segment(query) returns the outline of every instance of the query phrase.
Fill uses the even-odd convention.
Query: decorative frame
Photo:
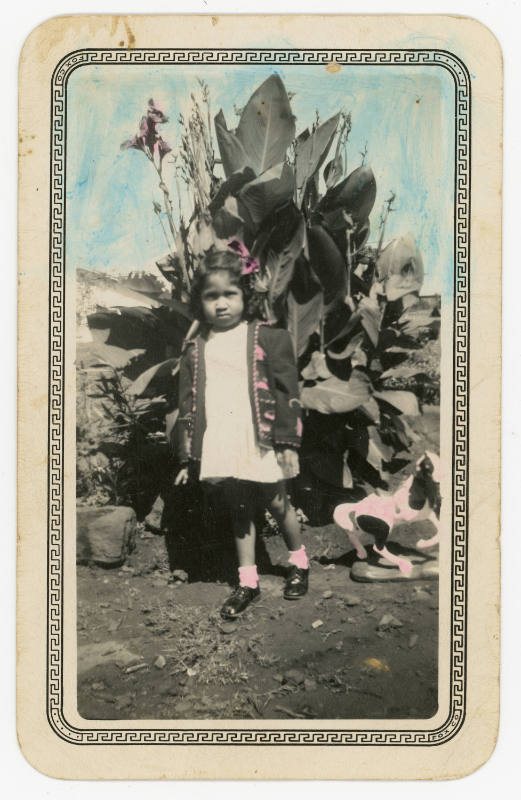
[[[49,270],[48,538],[47,553],[47,719],[55,734],[68,743],[83,745],[161,744],[172,745],[267,745],[432,746],[445,743],[456,735],[465,718],[466,687],[467,534],[468,462],[470,203],[471,175],[471,86],[469,73],[464,63],[451,52],[435,49],[240,49],[152,49],[87,48],[69,53],[56,65],[51,83]],[[455,127],[454,241],[452,499],[450,708],[448,719],[434,730],[404,729],[269,728],[228,729],[223,727],[182,729],[162,728],[77,728],[65,719],[63,706],[63,509],[65,318],[65,229],[67,82],[74,70],[87,65],[130,65],[255,64],[326,65],[333,61],[340,65],[413,66],[432,65],[446,70],[453,76],[455,87],[454,123]]]

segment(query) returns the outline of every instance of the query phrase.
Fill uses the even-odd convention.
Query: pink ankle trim
[[[258,585],[259,580],[256,565],[251,566],[247,566],[239,567],[239,580],[240,586],[255,589]]]
[[[299,568],[304,569],[309,569],[309,563],[305,547],[306,546],[302,545],[299,550],[293,551],[289,551],[289,563]]]

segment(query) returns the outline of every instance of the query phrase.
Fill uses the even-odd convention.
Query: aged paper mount
[[[19,539],[18,562],[18,733],[24,755],[39,771],[60,778],[453,778],[472,772],[491,755],[497,732],[499,708],[499,442],[502,64],[499,46],[488,30],[474,20],[447,16],[215,17],[142,16],[118,18],[88,15],[53,19],[33,31],[23,49],[20,65],[19,300]],[[450,128],[451,160],[434,166],[453,175],[445,200],[450,219],[450,255],[438,268],[445,287],[441,307],[440,419],[441,491],[437,683],[437,712],[423,718],[351,716],[347,718],[237,719],[87,718],[78,712],[76,559],[75,346],[76,330],[75,265],[64,262],[80,231],[67,205],[69,159],[79,158],[71,113],[77,76],[90,72],[100,82],[139,80],[139,70],[154,68],[173,77],[197,64],[204,75],[218,68],[233,78],[261,68],[285,75],[323,75],[325,94],[339,91],[332,82],[343,74],[379,75],[383,88],[390,73],[427,71],[449,88],[452,109],[439,119]],[[440,217],[438,255],[442,251],[444,217]],[[259,82],[244,89],[245,101]]]

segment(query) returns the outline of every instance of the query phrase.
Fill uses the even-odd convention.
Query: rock
[[[154,666],[158,669],[163,669],[166,665],[166,660],[165,658],[162,654],[158,655],[158,656],[154,662]]]
[[[117,567],[122,565],[135,546],[136,516],[132,508],[121,506],[87,507],[80,506],[77,509],[76,548],[76,560],[77,564],[93,563],[106,567]]]
[[[304,681],[304,687],[306,691],[312,691],[316,689],[317,687],[317,682],[313,679],[306,678]]]
[[[298,670],[294,669],[291,669],[285,672],[284,676],[287,682],[290,682],[299,685],[304,684],[306,679],[304,674]]]
[[[102,682],[96,682],[91,685],[91,690],[96,691],[103,691],[105,688],[105,684]]]
[[[384,614],[380,620],[377,626],[377,631],[384,631],[393,628],[403,627],[403,623],[391,614]]]
[[[108,627],[108,631],[113,634],[120,626],[122,622],[122,618],[121,617],[117,620],[115,620],[110,623]]]
[[[279,673],[275,673],[273,676],[273,679],[279,683],[284,683],[284,677],[283,675]]]
[[[344,602],[346,606],[354,606],[359,605],[361,601],[360,597],[359,597],[355,595],[349,594],[344,597]]]
[[[333,593],[331,590],[327,590],[323,592],[322,597],[324,599],[329,599],[333,597]]]
[[[144,521],[146,527],[153,532],[161,533],[162,529],[162,519],[164,507],[164,502],[161,496],[159,494]]]
[[[174,581],[183,582],[187,582],[189,577],[186,571],[185,571],[181,569],[177,569],[173,571],[172,576],[174,580]]]
[[[228,622],[223,622],[219,625],[219,629],[222,633],[227,635],[236,632],[238,628],[236,621],[230,621]]]
[[[98,642],[79,646],[77,660],[79,675],[84,673],[96,666],[105,664],[114,663],[121,667],[140,661],[141,656],[128,650],[122,642],[112,641]]]
[[[322,620],[320,619],[316,619],[312,624],[312,628],[315,629],[322,626],[324,624]]]
[[[419,638],[418,634],[412,634],[409,639],[408,642],[408,646],[410,649],[414,648],[417,643]]]
[[[148,663],[142,663],[130,666],[125,669],[125,673],[130,674],[139,671],[148,667]]]
[[[304,527],[302,533],[302,541],[306,548],[307,554],[310,559],[316,561],[322,558],[337,559],[352,549],[346,534],[334,524],[318,528]],[[286,566],[288,555],[282,536],[275,535],[264,538],[264,544],[272,566]],[[328,565],[330,569],[335,565]]]

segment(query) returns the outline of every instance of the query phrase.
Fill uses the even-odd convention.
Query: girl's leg
[[[255,506],[255,499],[253,487],[236,481],[230,481],[224,486],[231,514],[239,567],[239,585],[226,601],[221,609],[221,616],[227,619],[233,619],[246,609],[248,605],[259,597],[260,593],[257,570],[255,562],[255,529],[253,521]]]
[[[296,515],[295,509],[288,500],[284,482],[282,481],[275,484],[261,484],[264,503],[277,522],[289,551],[298,551],[302,545],[301,527]]]
[[[263,484],[263,491],[264,501],[275,519],[282,533],[289,551],[289,560],[290,567],[284,590],[284,597],[291,600],[300,598],[308,591],[308,578],[309,564],[305,547],[302,542],[301,530],[294,507],[288,500],[284,482],[274,484]]]

